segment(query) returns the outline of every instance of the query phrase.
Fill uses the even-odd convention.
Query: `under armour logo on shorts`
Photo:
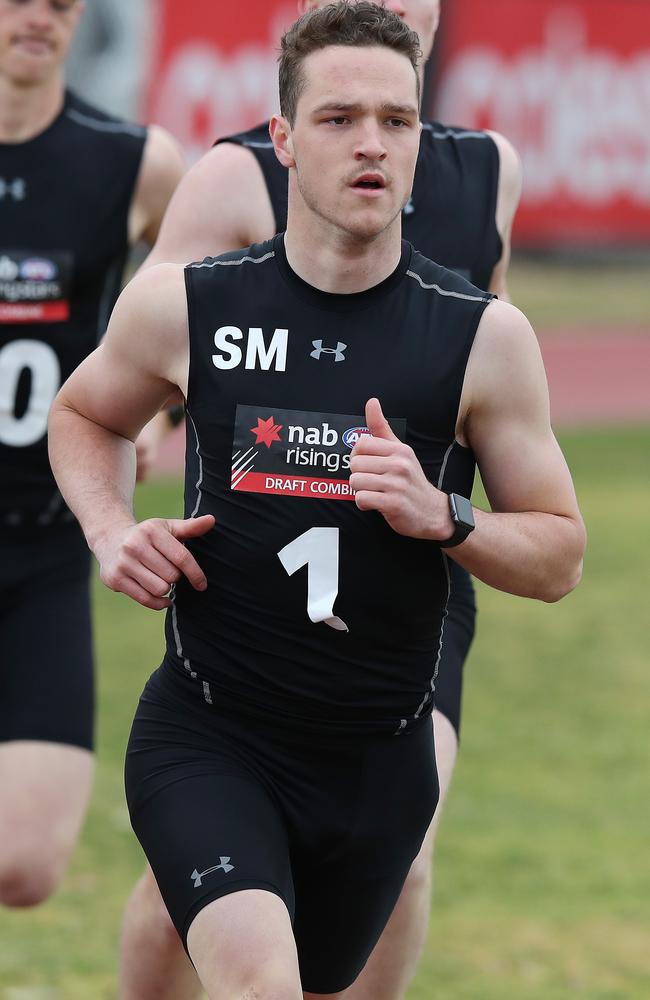
[[[345,361],[345,350],[348,348],[346,344],[338,342],[336,348],[322,347],[323,341],[321,340],[314,340],[312,343],[315,349],[310,355],[313,358],[320,360],[321,354],[330,354],[335,356],[334,358],[335,362]]]
[[[206,876],[220,870],[227,874],[234,869],[234,866],[230,864],[230,857],[220,857],[220,864],[209,868],[204,871],[199,873],[197,869],[195,868],[190,877],[194,882],[194,888],[199,888],[202,884],[202,879]]]

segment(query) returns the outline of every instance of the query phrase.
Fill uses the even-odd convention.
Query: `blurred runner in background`
[[[93,770],[93,672],[89,590],[89,554],[81,531],[58,491],[48,463],[46,424],[50,405],[62,382],[98,344],[117,296],[128,247],[141,239],[153,245],[170,197],[184,170],[180,150],[167,133],[111,118],[64,88],[64,61],[84,7],[83,0],[0,0],[0,431],[0,458],[3,486],[0,496],[0,854],[0,903],[12,907],[26,907],[44,901],[59,884],[78,835],[90,793]]]

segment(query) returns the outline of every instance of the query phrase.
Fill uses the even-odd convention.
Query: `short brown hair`
[[[376,3],[367,0],[351,3],[346,0],[339,0],[323,7],[311,10],[300,17],[282,38],[279,62],[279,88],[281,113],[294,125],[297,105],[305,83],[302,65],[305,58],[313,52],[332,46],[384,46],[408,57],[416,73],[418,100],[420,95],[418,67],[422,54],[418,37],[397,15]]]

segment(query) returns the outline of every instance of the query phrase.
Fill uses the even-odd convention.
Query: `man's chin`
[[[14,85],[20,87],[30,87],[42,85],[52,76],[56,70],[56,66],[52,64],[52,60],[38,60],[24,60],[18,65],[12,67],[11,78]]]
[[[350,214],[340,220],[340,227],[354,239],[363,240],[370,242],[378,237],[388,229],[394,220],[394,216],[390,216],[385,213],[365,212],[357,214]]]

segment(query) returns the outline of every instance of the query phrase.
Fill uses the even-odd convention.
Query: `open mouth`
[[[378,191],[385,189],[385,182],[384,178],[378,175],[361,175],[351,186],[355,189],[359,190]]]

